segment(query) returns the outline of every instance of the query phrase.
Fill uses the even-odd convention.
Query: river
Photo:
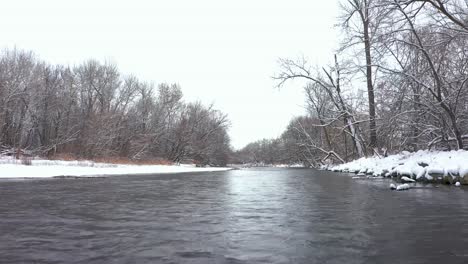
[[[244,169],[224,172],[142,176],[123,176],[89,179],[0,180],[0,263],[468,263],[468,190],[464,187],[460,188],[428,185],[402,192],[390,191],[388,180],[356,180],[347,175],[308,169]]]

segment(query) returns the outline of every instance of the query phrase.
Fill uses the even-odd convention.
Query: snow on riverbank
[[[91,161],[62,161],[40,160],[32,160],[32,166],[21,165],[20,161],[7,158],[0,158],[0,178],[47,178],[63,176],[90,177],[112,175],[147,174],[159,174],[176,173],[197,172],[220,171],[230,170],[230,168],[224,168],[212,167],[200,168],[193,165],[120,165],[101,163],[95,163]]]
[[[376,176],[396,176],[401,177],[405,176],[420,181],[441,181],[451,183],[459,179],[462,184],[468,184],[468,151],[461,150],[457,151],[421,151],[413,153],[406,152],[382,158],[377,157],[363,158],[344,164],[329,167],[328,170],[336,171],[358,173]]]

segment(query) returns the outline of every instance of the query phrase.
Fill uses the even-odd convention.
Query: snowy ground
[[[278,164],[276,165],[271,165],[272,167],[283,168],[304,168],[306,167],[302,164]]]
[[[460,150],[458,151],[420,151],[413,153],[406,152],[382,158],[375,157],[369,158],[363,158],[344,164],[329,167],[328,169],[334,171],[348,172],[364,174],[375,176],[394,176],[401,177],[406,176],[419,181],[441,181],[449,183],[459,181],[463,184],[468,184],[468,151]]]
[[[230,170],[230,168],[221,168],[215,167],[199,168],[192,165],[120,165],[101,163],[96,163],[89,161],[61,161],[39,160],[32,160],[32,166],[21,165],[20,161],[2,157],[0,160],[0,178],[48,178],[62,176],[93,177],[99,176],[114,175],[143,174],[159,174],[176,173],[195,172],[218,171],[223,171]]]

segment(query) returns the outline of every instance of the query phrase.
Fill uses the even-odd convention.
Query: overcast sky
[[[4,48],[16,47],[33,51],[42,59],[49,62],[74,65],[91,58],[116,63],[122,73],[135,75],[145,81],[176,83],[181,85],[186,101],[200,100],[205,103],[214,103],[217,108],[228,114],[232,124],[230,131],[233,146],[238,149],[252,141],[279,136],[292,117],[303,114],[304,97],[300,83],[293,83],[279,90],[274,87],[274,82],[271,78],[278,69],[277,59],[304,56],[317,64],[325,64],[329,62],[336,47],[337,31],[333,26],[339,13],[337,1],[307,0],[237,0],[233,1],[211,0],[153,0],[143,1],[133,0],[123,1],[83,0],[77,1],[51,0],[5,1],[2,5],[0,46]]]

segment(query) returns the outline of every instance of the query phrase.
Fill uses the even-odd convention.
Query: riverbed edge
[[[451,151],[438,151],[423,150],[412,153],[408,152],[403,152],[385,157],[380,157],[376,156],[367,158],[363,158],[339,165],[325,165],[320,169],[336,172],[347,173],[360,176],[391,178],[399,182],[404,182],[401,177],[407,177],[418,182],[427,183],[450,184],[454,184],[458,182],[463,185],[468,185],[468,151],[463,150]]]
[[[234,169],[230,167],[197,167],[193,164],[167,165],[133,165],[97,163],[86,161],[67,161],[33,160],[32,165],[25,165],[18,162],[12,162],[12,160],[1,160],[0,165],[0,179],[27,179],[50,178],[89,178],[112,177],[126,175],[154,175],[171,174],[188,173],[211,172],[220,172]]]

